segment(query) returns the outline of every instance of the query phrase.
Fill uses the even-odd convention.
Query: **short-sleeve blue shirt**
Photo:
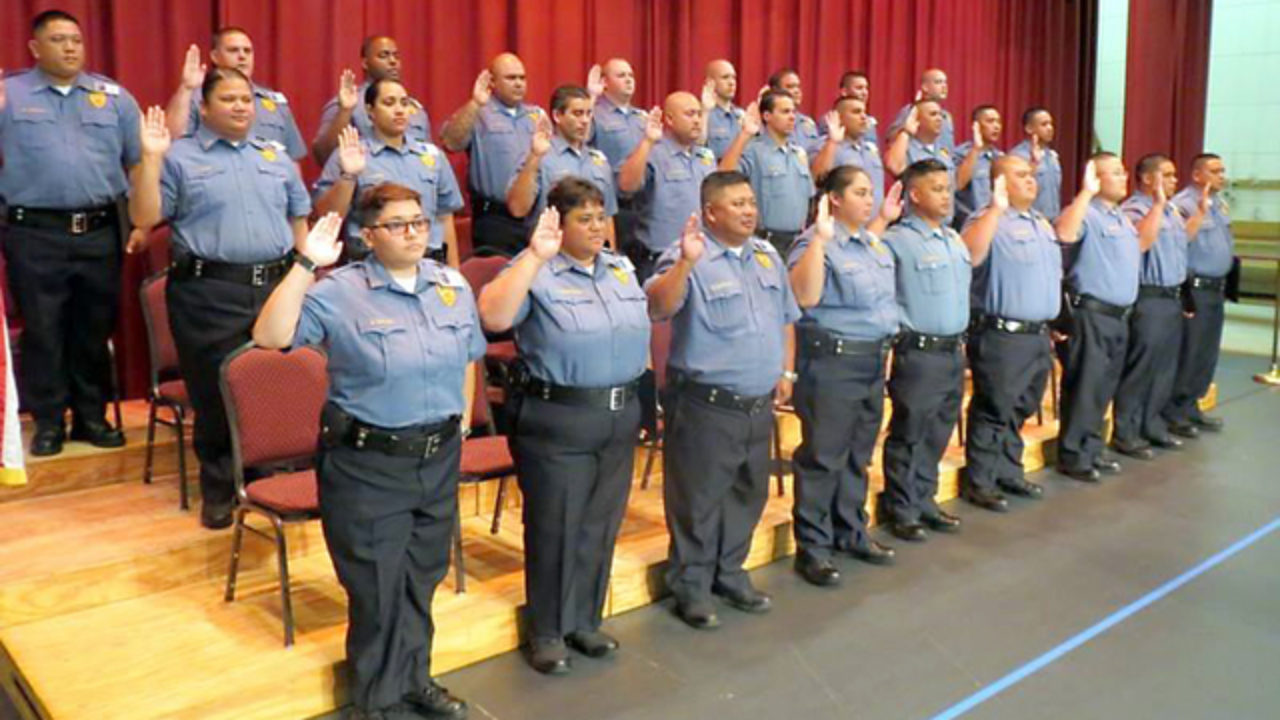
[[[638,220],[635,237],[654,253],[663,251],[679,238],[689,216],[698,211],[701,185],[704,178],[716,170],[716,161],[711,151],[705,147],[683,148],[668,135],[653,145],[647,160],[645,186],[635,195]]]
[[[803,309],[799,326],[816,326],[837,336],[859,340],[881,340],[898,332],[898,307],[896,297],[894,256],[886,244],[865,229],[853,234],[841,223],[835,222],[835,235],[824,246],[824,283],[818,305]],[[811,245],[814,230],[812,226],[799,237],[789,253],[788,266],[794,269]]]
[[[1195,275],[1218,278],[1227,275],[1233,263],[1234,244],[1230,226],[1230,219],[1225,204],[1219,195],[1212,194],[1210,207],[1194,239],[1188,245],[1188,271]],[[1189,185],[1173,196],[1171,203],[1177,206],[1184,218],[1190,218],[1197,210],[1200,199],[1200,190],[1193,185]]]
[[[1058,316],[1061,303],[1062,253],[1054,230],[1045,217],[1033,208],[1024,213],[1011,208],[1002,213],[987,256],[973,269],[972,304],[975,311],[1005,318],[1033,322],[1049,321]],[[976,222],[979,216],[972,216],[969,223]]]
[[[886,231],[885,240],[896,257],[896,284],[900,321],[904,328],[922,334],[948,336],[962,333],[969,323],[970,285],[972,272],[969,252],[957,233],[947,225],[933,229],[917,215],[909,215]]]
[[[739,165],[741,172],[748,177],[758,200],[760,223],[763,229],[786,232],[798,232],[802,230],[808,214],[809,202],[815,191],[807,153],[802,147],[790,142],[780,145],[770,136],[761,134],[749,141],[740,158]]]
[[[1094,197],[1088,208],[1081,229],[1078,254],[1068,273],[1068,284],[1075,292],[1115,305],[1127,307],[1135,302],[1138,292],[1141,256],[1137,230],[1118,206],[1108,206],[1102,199]]]

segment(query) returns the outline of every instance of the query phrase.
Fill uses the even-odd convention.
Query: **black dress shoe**
[[[967,488],[961,492],[961,497],[969,503],[981,508],[994,512],[1005,512],[1009,509],[1007,501],[999,492],[990,492],[975,488]]]
[[[1224,422],[1222,418],[1203,415],[1199,413],[1194,413],[1190,419],[1192,424],[1210,432],[1218,432],[1222,430],[1224,426]]]
[[[234,503],[219,503],[208,501],[203,501],[201,509],[201,523],[205,528],[213,530],[223,529],[232,526]]]
[[[30,446],[30,455],[40,457],[56,455],[62,453],[65,433],[64,428],[57,426],[38,426]]]
[[[794,567],[796,572],[805,580],[813,585],[821,587],[833,587],[840,584],[841,578],[839,571],[830,560],[817,560],[802,552],[797,554]]]
[[[677,602],[675,610],[678,617],[692,628],[700,630],[713,630],[721,626],[718,616],[710,604],[704,601],[691,601],[689,602]]]
[[[620,645],[616,639],[609,635],[597,630],[595,631],[578,631],[568,634],[565,639],[566,646],[591,658],[603,658],[610,655],[619,649]]]
[[[77,421],[73,425],[70,435],[70,440],[86,442],[96,447],[105,448],[116,448],[123,447],[126,443],[126,438],[122,432],[101,421]]]
[[[427,684],[423,689],[410,693],[404,697],[404,702],[421,716],[443,720],[465,720],[468,714],[468,707],[465,701],[449,693],[447,689],[432,680],[428,680]]]
[[[1040,485],[1021,478],[997,479],[997,485],[1004,491],[1010,494],[1025,498],[1039,500],[1043,495],[1043,489]]]
[[[1056,471],[1060,474],[1082,482],[1095,483],[1100,482],[1100,478],[1099,471],[1093,467],[1081,470],[1071,469],[1064,466],[1058,466]]]
[[[1140,441],[1128,441],[1117,439],[1113,439],[1112,444],[1112,448],[1117,452],[1126,456],[1141,460],[1151,460],[1156,455],[1148,443]]]
[[[1168,435],[1148,439],[1152,446],[1167,450],[1181,450],[1184,445],[1182,441]]]
[[[896,553],[894,549],[868,538],[865,543],[847,548],[846,552],[853,558],[869,564],[884,566],[894,565]]]
[[[960,518],[947,512],[939,509],[936,513],[927,513],[922,515],[921,522],[928,528],[938,532],[947,533],[958,533],[961,525]]]
[[[751,587],[743,590],[723,588],[713,589],[713,593],[721,598],[731,607],[742,612],[753,614],[765,614],[772,610],[772,597]]]
[[[1189,422],[1185,423],[1169,423],[1168,428],[1170,434],[1180,437],[1190,439],[1194,439],[1199,437],[1200,433],[1199,429],[1194,425]]]
[[[921,522],[891,522],[889,525],[889,532],[899,539],[909,542],[925,542],[928,538],[928,534]]]
[[[550,675],[565,675],[571,672],[572,667],[566,646],[563,640],[559,638],[534,638],[530,642],[526,652],[526,658],[530,666],[540,673]]]
[[[1117,474],[1123,469],[1119,462],[1109,458],[1098,457],[1092,462],[1092,467],[1100,473]]]

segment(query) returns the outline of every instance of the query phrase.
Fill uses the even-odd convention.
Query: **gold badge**
[[[455,289],[451,287],[437,284],[436,288],[439,296],[444,304],[448,307],[453,307],[457,299],[457,294]]]
[[[262,148],[260,152],[261,157],[269,162],[275,162],[277,158],[276,153],[272,149],[268,148]]]
[[[630,275],[626,268],[618,266],[613,266],[612,272],[621,284],[625,285],[629,283]]]
[[[436,165],[436,161],[434,155],[430,153],[424,153],[419,156],[422,164],[428,167],[433,167]]]
[[[418,107],[415,105],[411,105],[408,112],[408,116],[412,116],[418,113]]]
[[[261,106],[269,112],[275,112],[277,109],[277,105],[274,100],[264,97],[261,101]]]
[[[755,257],[762,267],[769,270],[773,269],[773,262],[767,253],[762,251],[755,252]]]
[[[90,104],[96,108],[100,109],[106,106],[107,102],[107,98],[105,94],[101,92],[91,92],[88,97]]]
[[[703,155],[701,159],[702,163],[706,166],[710,166],[713,164],[713,160],[711,156],[707,155]]]

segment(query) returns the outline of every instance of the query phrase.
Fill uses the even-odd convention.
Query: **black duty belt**
[[[945,336],[930,335],[908,331],[904,331],[897,338],[895,346],[898,350],[910,349],[931,352],[953,352],[959,349],[964,339],[964,335],[960,334]]]
[[[1046,334],[1049,329],[1049,323],[1044,321],[1024,321],[992,315],[981,315],[975,321],[975,326],[982,329],[992,329],[1003,332],[1015,334]]]
[[[740,395],[722,387],[687,381],[680,381],[675,384],[676,391],[681,394],[717,407],[754,414],[768,408],[772,407],[773,394],[755,395]]]
[[[1176,300],[1180,298],[1181,287],[1179,285],[1169,286],[1147,285],[1143,285],[1139,287],[1139,298],[1160,298]]]
[[[1122,319],[1127,319],[1132,311],[1132,306],[1124,306],[1111,304],[1088,295],[1078,295],[1071,298],[1071,303],[1073,307],[1101,313]]]
[[[346,426],[336,428],[324,427],[323,431],[327,444],[340,444],[357,450],[379,452],[390,456],[429,458],[433,456],[459,432],[459,418],[453,417],[435,424],[397,430],[390,430],[366,424],[343,413],[339,413],[340,421]]]
[[[495,215],[507,218],[521,223],[525,222],[528,218],[518,218],[512,215],[509,210],[505,200],[501,200],[486,198],[474,189],[471,191],[472,215]]]
[[[605,409],[616,412],[622,410],[630,400],[636,396],[640,383],[638,378],[622,385],[596,388],[557,385],[534,378],[526,378],[521,382],[520,389],[527,397],[534,397],[553,403],[575,406]]]
[[[60,231],[79,236],[118,223],[118,213],[117,206],[113,204],[99,207],[70,210],[35,208],[16,206],[8,207],[7,220],[10,225]]]
[[[1226,284],[1226,277],[1193,276],[1190,280],[1190,286],[1194,289],[1201,289],[1213,291],[1224,291]]]
[[[183,255],[176,257],[171,264],[170,277],[175,280],[182,280],[198,278],[219,280],[261,287],[274,283],[288,272],[293,262],[293,253],[282,258],[264,263],[252,264],[229,263],[209,260],[192,255]]]
[[[861,340],[842,337],[822,330],[803,328],[798,331],[801,352],[813,355],[860,356],[881,354],[887,351],[891,343],[891,337],[878,340]]]

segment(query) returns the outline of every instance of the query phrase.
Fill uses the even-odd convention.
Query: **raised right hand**
[[[832,218],[830,210],[830,194],[824,192],[818,204],[814,228],[814,239],[824,242],[834,238],[834,221]]]
[[[1043,157],[1043,149],[1038,136],[1033,134],[1031,140],[1030,152],[1031,156],[1032,165],[1038,165],[1041,161]]]
[[[339,135],[339,166],[342,173],[350,175],[359,175],[365,168],[367,164],[367,159],[365,151],[360,141],[359,134],[355,127],[350,125],[342,129]]]
[[[328,212],[310,230],[304,242],[302,254],[319,267],[327,267],[337,262],[341,254],[343,243],[337,240],[343,221],[342,216],[335,212]]]
[[[338,103],[340,108],[348,111],[353,109],[359,101],[357,85],[354,72],[349,68],[343,70],[340,76],[340,84],[338,94]]]
[[[164,156],[171,144],[171,137],[166,124],[164,110],[158,106],[148,108],[140,126],[140,135],[141,147],[143,154],[153,156]]]
[[[658,142],[663,136],[664,131],[663,122],[663,112],[659,107],[655,106],[647,114],[645,130],[645,137],[652,142]]]
[[[741,122],[742,131],[750,136],[754,136],[760,133],[762,129],[762,120],[760,114],[758,102],[753,101],[746,109],[743,115]]]
[[[0,112],[2,112],[6,105],[6,90],[5,81],[3,75],[3,69],[0,69]]]
[[[551,123],[548,117],[545,113],[539,113],[537,121],[535,123],[535,132],[531,140],[531,150],[535,156],[540,158],[546,155],[550,151],[553,131]]]
[[[711,79],[707,79],[702,88],[700,98],[701,104],[704,111],[709,111],[716,106],[718,98],[715,92],[715,81]]]
[[[201,51],[198,45],[191,44],[185,54],[182,72],[182,84],[184,88],[193,91],[200,88],[203,82],[207,68],[201,61]]]
[[[690,264],[696,264],[705,251],[705,242],[701,233],[699,215],[695,212],[690,215],[683,228],[680,242],[681,252],[681,257]]]
[[[604,79],[601,65],[595,63],[589,70],[586,87],[593,101],[597,99],[604,93],[606,84]]]
[[[992,206],[999,212],[1003,212],[1009,208],[1009,199],[1007,185],[1007,179],[1005,175],[1001,174],[995,180],[993,184]]]
[[[904,131],[913,136],[917,134],[920,127],[920,122],[918,106],[913,106],[904,122],[903,127]]]
[[[1086,165],[1082,187],[1082,191],[1091,196],[1096,196],[1100,191],[1100,179],[1097,173],[1096,165],[1094,161],[1090,160]]]
[[[548,207],[540,215],[529,242],[530,251],[540,260],[544,262],[550,260],[559,253],[563,235],[560,225],[560,215],[554,207]]]
[[[487,68],[479,73],[473,85],[472,92],[472,99],[479,105],[486,105],[492,96],[492,74]]]
[[[832,110],[825,115],[824,119],[827,130],[828,139],[837,144],[843,141],[847,132],[841,121],[837,111]]]

